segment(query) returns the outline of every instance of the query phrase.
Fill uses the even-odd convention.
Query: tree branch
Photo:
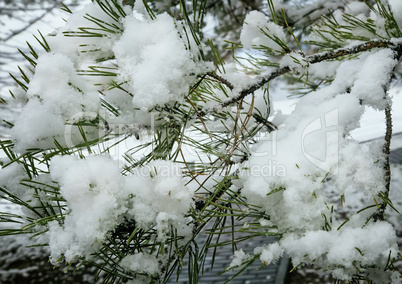
[[[375,48],[390,48],[394,50],[399,53],[402,49],[402,42],[395,43],[391,41],[378,40],[374,40],[346,48],[341,48],[336,50],[323,53],[306,56],[305,58],[308,64],[314,64],[329,60],[337,59],[346,56],[356,54],[374,49]],[[260,78],[258,82],[241,91],[235,96],[223,102],[218,106],[211,109],[207,109],[200,112],[201,115],[203,116],[207,114],[215,112],[223,108],[233,104],[239,101],[244,98],[248,95],[253,93],[267,83],[282,75],[283,75],[291,71],[291,67],[286,66],[285,67],[279,68],[275,71],[267,75]],[[215,74],[216,75],[207,74],[213,77],[231,89],[233,89],[228,86],[234,86],[225,79]],[[209,72],[213,74],[215,73]]]
[[[343,48],[337,49],[333,51],[322,53],[312,55],[305,58],[309,64],[313,64],[328,60],[335,59],[345,56],[350,55],[356,54],[370,50],[376,48],[390,48],[394,49],[397,47],[394,43],[390,41],[379,40],[375,40],[353,46],[349,48]],[[401,45],[401,43],[398,44]]]
[[[390,151],[390,147],[392,135],[392,123],[391,106],[392,105],[388,104],[385,109],[386,123],[386,132],[384,138],[385,142],[383,146],[383,153],[385,154],[384,171],[385,171],[384,175],[385,189],[382,196],[383,202],[379,206],[378,210],[376,212],[373,216],[374,221],[384,221],[384,215],[386,208],[387,204],[387,200],[389,196],[391,180],[391,172],[389,159]]]
[[[392,136],[392,122],[391,105],[388,101],[385,108],[386,128],[386,132],[384,138],[385,142],[383,146],[383,153],[385,154],[384,169],[385,173],[384,174],[385,190],[382,197],[383,201],[373,216],[374,221],[383,221],[386,208],[388,202],[390,189],[391,179],[391,172],[389,158],[390,152],[390,148]],[[398,44],[394,49],[395,53],[395,59],[399,61],[402,56],[402,45]],[[387,100],[387,89],[385,89],[385,94],[384,99]]]
[[[225,85],[231,90],[235,89],[234,88],[233,83],[232,85],[229,81],[218,75],[214,72],[208,72],[207,75],[217,80]]]

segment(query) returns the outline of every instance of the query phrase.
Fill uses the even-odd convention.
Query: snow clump
[[[171,224],[177,228],[180,235],[187,235],[191,234],[191,227],[187,225],[188,221],[185,216],[189,209],[194,203],[192,198],[194,194],[194,190],[185,186],[185,181],[181,174],[181,169],[180,165],[169,161],[157,160],[151,162],[144,168],[140,169],[141,174],[131,176],[126,178],[125,185],[127,192],[134,195],[131,205],[133,208],[128,211],[128,215],[132,215],[140,227],[146,229],[152,226],[156,223],[159,239],[164,239],[169,230]]]
[[[120,266],[125,269],[129,271],[140,273],[145,273],[149,275],[153,275],[158,273],[159,272],[158,265],[158,261],[156,257],[152,255],[142,253],[138,253],[133,255],[129,255],[123,258],[120,263]]]
[[[112,19],[94,2],[79,12],[72,15],[64,27],[60,28],[51,36],[45,37],[51,51],[40,55],[33,75],[28,74],[30,81],[27,85],[27,99],[21,113],[17,118],[11,132],[17,153],[30,149],[47,149],[55,147],[55,143],[64,147],[95,139],[105,133],[103,127],[83,127],[86,137],[82,137],[76,126],[70,125],[80,121],[94,120],[102,109],[99,94],[121,112],[121,123],[128,124],[132,123],[150,125],[152,116],[147,112],[155,106],[177,101],[182,102],[199,75],[213,69],[213,63],[202,61],[198,46],[191,40],[187,41],[184,30],[189,28],[183,23],[175,20],[166,13],[157,16],[152,20],[147,16],[147,12],[137,4],[133,10],[125,6],[126,18],[110,25],[114,31],[98,37],[76,36],[86,32],[77,29],[84,27],[88,30],[99,30],[99,25],[89,19],[95,18],[107,23]],[[118,88],[110,87],[117,84],[116,78],[123,82]],[[107,74],[110,76],[95,76],[99,74]]]
[[[117,62],[120,67],[120,76],[127,80],[131,90],[134,95],[133,100],[134,106],[145,110],[157,105],[162,105],[170,102],[182,100],[189,90],[189,86],[195,82],[197,74],[203,73],[209,70],[208,64],[198,62],[196,56],[185,44],[179,32],[175,27],[175,23],[172,17],[165,13],[156,17],[156,19],[147,19],[136,14],[126,17],[124,23],[125,28],[121,37],[115,44],[113,49],[116,56]]]
[[[274,23],[268,21],[263,13],[257,11],[253,11],[246,15],[240,37],[241,42],[244,48],[250,49],[255,47],[262,46],[267,47],[273,50],[281,51],[283,49],[276,41],[286,42],[286,37],[284,32],[282,28]],[[263,34],[266,33],[267,35]]]
[[[159,239],[164,240],[169,233],[170,226],[177,228],[178,235],[186,237],[191,233],[191,227],[187,225],[186,214],[193,205],[192,197],[194,192],[185,187],[180,166],[168,161],[154,161],[148,165],[150,169],[144,168],[135,175],[127,177],[121,175],[117,162],[107,157],[101,156],[92,156],[82,160],[69,156],[56,157],[52,160],[50,170],[52,179],[60,184],[60,193],[65,199],[69,209],[63,223],[53,222],[49,223],[49,243],[51,251],[51,258],[55,263],[62,255],[69,262],[79,256],[89,257],[91,253],[95,252],[108,235],[112,231],[120,224],[123,219],[135,220],[137,226],[146,230],[153,228],[157,230]]]
[[[251,150],[251,155],[248,161],[244,162],[239,175],[244,187],[242,193],[250,203],[260,206],[266,213],[282,237],[278,244],[256,249],[255,253],[259,253],[264,264],[274,261],[284,253],[289,254],[295,266],[304,263],[318,263],[320,267],[332,267],[334,276],[340,279],[349,279],[354,272],[356,263],[364,267],[380,263],[384,268],[389,256],[396,257],[398,253],[395,234],[390,224],[379,222],[367,225],[367,219],[376,212],[377,207],[372,206],[362,212],[357,209],[348,216],[348,221],[337,217],[336,212],[345,200],[352,198],[348,195],[352,188],[360,193],[363,199],[360,209],[372,205],[384,188],[384,154],[378,144],[362,145],[350,138],[350,131],[359,127],[359,121],[367,106],[383,111],[390,102],[385,98],[384,89],[389,83],[391,72],[397,63],[394,59],[392,51],[383,49],[362,55],[358,58],[341,63],[331,84],[316,91],[300,99],[291,115],[287,116],[280,113],[272,120],[279,127],[265,139],[261,139]],[[327,191],[329,187],[337,189],[337,196],[343,196],[344,200],[333,201],[328,198]],[[373,68],[373,61],[382,63]]]

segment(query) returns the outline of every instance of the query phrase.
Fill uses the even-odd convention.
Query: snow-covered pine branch
[[[19,216],[2,213],[1,219],[8,227],[0,230],[0,235],[25,234],[33,236],[39,244],[49,244],[51,264],[58,265],[65,261],[71,265],[90,262],[104,272],[105,282],[166,283],[176,270],[188,269],[189,279],[198,279],[199,267],[210,252],[209,247],[229,245],[213,235],[233,234],[232,244],[261,235],[281,237],[275,243],[255,248],[252,256],[238,249],[228,270],[238,269],[257,260],[263,266],[275,261],[286,253],[291,257],[294,268],[311,263],[340,280],[357,281],[365,278],[378,283],[400,283],[401,276],[393,264],[400,256],[395,229],[385,219],[385,208],[396,209],[389,199],[389,151],[392,132],[390,85],[393,78],[399,78],[398,69],[402,49],[401,6],[395,1],[347,1],[346,5],[335,1],[317,1],[300,9],[310,17],[306,20],[298,17],[292,1],[269,1],[265,6],[257,1],[261,11],[252,11],[242,18],[239,32],[227,37],[237,42],[226,42],[235,59],[230,62],[217,34],[210,39],[204,37],[204,19],[222,13],[215,10],[218,2],[235,9],[225,1],[178,1],[178,5],[169,7],[159,1],[123,1],[96,0],[79,12],[71,14],[65,25],[49,36],[36,38],[45,51],[40,53],[30,45],[30,54],[24,54],[29,65],[14,79],[18,87],[11,90],[12,98],[22,109],[9,133],[10,137],[0,141],[2,152],[0,179],[1,197],[21,206],[23,214]],[[359,127],[360,118],[368,107],[387,113],[386,140],[362,145],[349,134]],[[279,80],[303,93],[291,114],[276,113],[270,94]],[[208,231],[212,235],[200,249],[195,237]],[[236,9],[252,4],[240,1]],[[237,233],[248,233],[248,238],[237,237]],[[190,265],[183,262],[188,257]]]

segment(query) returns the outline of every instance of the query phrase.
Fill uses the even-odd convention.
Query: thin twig
[[[384,221],[384,215],[387,205],[387,200],[389,197],[391,181],[391,173],[389,157],[390,155],[390,148],[392,136],[392,114],[391,112],[392,108],[388,98],[387,94],[389,86],[386,88],[384,88],[385,93],[384,100],[386,100],[385,114],[386,122],[386,131],[384,139],[385,141],[383,147],[383,152],[385,156],[385,160],[383,165],[385,173],[384,174],[384,191],[383,202],[379,206],[378,210],[374,213],[373,217],[374,221]],[[399,44],[394,47],[395,54],[394,56],[395,60],[399,61],[402,56],[402,44]],[[393,79],[391,77],[390,81]],[[396,65],[394,69],[395,71]]]
[[[391,172],[389,159],[392,134],[392,124],[391,105],[388,103],[385,109],[386,125],[386,132],[384,138],[385,142],[383,146],[383,153],[385,154],[384,169],[385,173],[384,174],[385,189],[383,193],[384,194],[383,199],[388,199],[390,190],[391,178]],[[386,200],[383,200],[373,217],[374,221],[384,221],[384,215],[386,208],[387,204]]]
[[[259,89],[267,83],[278,77],[291,71],[291,70],[287,65],[286,67],[280,68],[276,70],[277,71],[271,73],[266,77],[262,77],[258,82],[243,90],[236,96],[222,103],[221,103],[220,107],[224,108],[240,100],[253,93]]]

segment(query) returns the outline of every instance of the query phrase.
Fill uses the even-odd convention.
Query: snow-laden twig
[[[389,195],[391,183],[391,171],[389,158],[390,154],[390,149],[393,129],[392,126],[392,106],[388,101],[385,108],[386,130],[384,139],[385,141],[383,147],[383,153],[385,154],[384,169],[385,173],[384,174],[384,191],[383,202],[379,206],[377,211],[373,217],[374,221],[384,221],[384,214],[388,203],[387,202]],[[395,59],[399,61],[402,56],[402,46],[400,43],[394,48],[395,52]],[[387,98],[387,89],[385,89],[385,101]]]
[[[375,48],[390,48],[399,53],[402,48],[402,43],[382,40],[374,40],[346,48],[342,48],[332,51],[316,54],[309,56],[305,56],[305,59],[308,64],[314,64],[329,60],[338,59],[345,56],[356,54],[371,50]],[[242,90],[235,96],[223,102],[218,106],[211,109],[204,110],[199,113],[203,116],[215,112],[222,108],[226,107],[235,103],[253,93],[261,87],[284,74],[289,73],[292,69],[288,66],[284,66],[265,76],[263,76],[255,83],[247,88]],[[213,77],[230,88],[232,84],[219,76],[215,74]],[[208,75],[212,76],[212,72]]]
[[[389,103],[385,109],[386,127],[386,132],[384,138],[385,142],[383,146],[383,153],[385,154],[384,169],[384,191],[383,202],[379,206],[377,211],[373,217],[375,221],[384,221],[384,214],[388,203],[387,202],[389,196],[391,180],[391,172],[389,159],[392,134],[392,123],[391,106]]]

